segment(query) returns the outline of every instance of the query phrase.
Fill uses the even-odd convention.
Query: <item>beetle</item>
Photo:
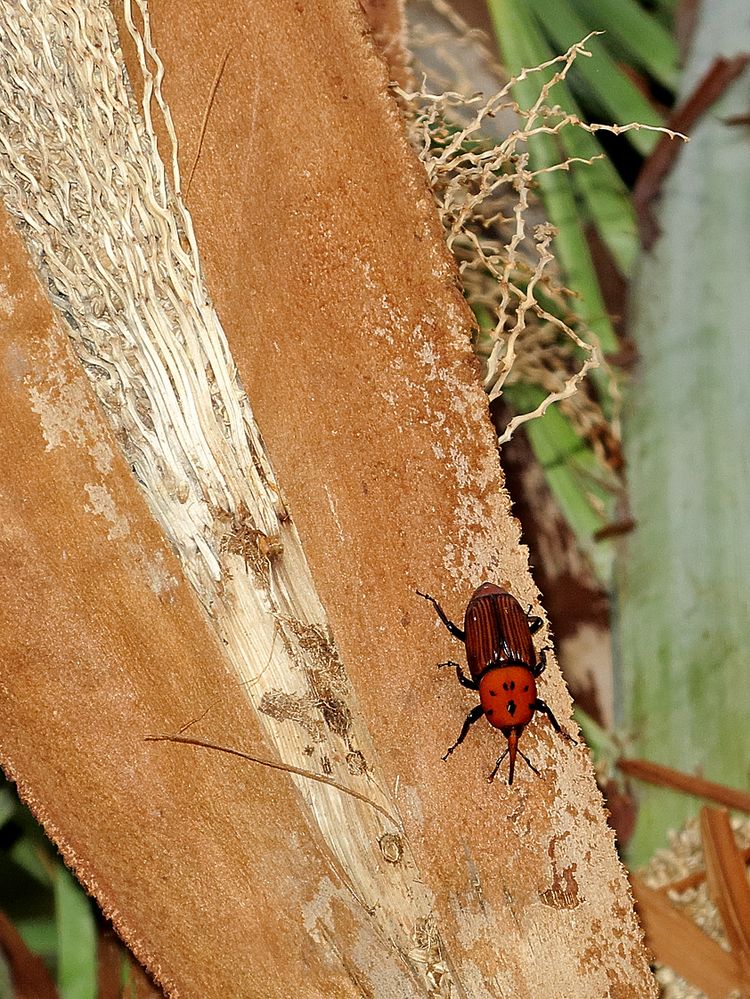
[[[538,696],[536,681],[546,667],[545,649],[537,656],[532,635],[542,627],[542,619],[524,611],[515,597],[508,591],[490,582],[485,582],[476,589],[467,604],[463,631],[451,621],[435,598],[419,590],[417,594],[433,604],[438,616],[451,635],[465,643],[466,657],[470,675],[466,675],[460,664],[450,661],[439,665],[455,667],[460,685],[479,693],[480,703],[468,713],[457,740],[442,757],[445,761],[463,741],[472,725],[484,715],[493,727],[500,729],[508,744],[488,778],[491,783],[505,757],[509,756],[508,785],[513,783],[516,755],[520,756],[536,774],[540,772],[518,747],[519,738],[537,711],[547,716],[556,733],[569,741],[576,742],[558,722],[549,706]]]

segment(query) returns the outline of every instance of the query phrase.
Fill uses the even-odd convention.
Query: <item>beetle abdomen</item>
[[[467,662],[472,676],[477,680],[488,666],[506,663],[522,663],[532,670],[537,661],[528,619],[521,606],[512,594],[491,583],[484,583],[474,593],[467,606],[464,625]]]

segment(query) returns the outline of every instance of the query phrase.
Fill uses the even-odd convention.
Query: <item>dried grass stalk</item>
[[[657,975],[664,999],[736,999],[747,994],[750,984],[747,963],[747,905],[750,898],[745,861],[750,843],[750,823],[747,819],[729,818],[723,810],[704,808],[700,819],[690,820],[683,829],[670,835],[669,847],[658,851],[645,870],[631,880],[648,945],[658,962]],[[708,871],[710,884],[704,879]]]

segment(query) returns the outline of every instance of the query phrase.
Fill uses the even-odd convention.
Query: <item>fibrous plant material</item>
[[[405,87],[412,83],[409,55],[405,45],[404,10],[405,0],[363,0],[362,6],[372,31],[375,43],[388,65],[390,77]]]
[[[471,27],[450,0],[410,0],[407,11],[409,46],[412,56],[414,74],[422,83],[422,88],[432,92],[457,92],[467,96],[480,92],[492,92],[508,80],[509,75],[499,63],[490,39],[484,31]],[[495,125],[495,134],[501,134],[504,122],[501,118]]]
[[[659,965],[656,973],[663,999],[719,999],[744,995],[748,985],[747,907],[750,894],[746,865],[750,840],[750,821],[739,817],[729,819],[726,812],[704,807],[699,818],[689,820],[681,830],[670,834],[668,847],[658,850],[647,866],[634,880],[634,886],[651,947]]]
[[[603,363],[596,342],[588,342],[576,332],[564,289],[556,283],[551,246],[556,230],[546,222],[530,223],[529,219],[536,208],[532,193],[540,176],[593,161],[573,157],[533,170],[529,163],[528,142],[538,135],[556,136],[569,127],[592,133],[607,131],[617,135],[647,127],[635,123],[623,126],[587,123],[551,102],[553,88],[566,78],[576,58],[590,57],[585,39],[560,56],[533,69],[524,70],[489,99],[455,93],[399,92],[411,110],[413,139],[427,173],[447,235],[448,246],[457,257],[467,298],[477,314],[488,317],[484,334],[489,338],[483,382],[492,401],[512,379],[543,386],[547,394],[532,411],[514,416],[498,440],[504,444],[518,426],[543,415],[551,404],[572,398],[588,372]],[[498,145],[486,139],[486,121],[504,112],[511,112],[518,123]],[[537,100],[528,108],[522,108],[510,96],[512,88],[536,73],[541,74]],[[468,123],[461,124],[455,109],[476,109]],[[585,396],[580,408],[586,413]]]
[[[0,192],[27,240],[51,296],[69,321],[70,337],[137,480],[218,635],[242,690],[255,706],[266,731],[360,902],[375,915],[380,930],[418,975],[447,975],[431,962],[411,962],[414,928],[431,920],[428,897],[413,886],[414,863],[405,844],[400,864],[383,866],[369,844],[401,830],[337,653],[293,523],[287,512],[217,316],[206,294],[191,218],[182,199],[174,127],[161,92],[162,67],[151,39],[148,6],[126,0],[123,12],[139,56],[145,96],[137,109],[124,79],[113,22],[105,4],[62,9],[56,3],[0,5],[0,44],[5,70],[0,79],[0,109],[6,120],[0,136]],[[160,158],[152,115],[157,108],[172,144],[169,172]]]

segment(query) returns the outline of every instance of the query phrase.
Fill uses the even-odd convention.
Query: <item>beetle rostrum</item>
[[[443,757],[444,761],[463,742],[471,726],[483,716],[494,727],[500,730],[508,743],[488,778],[490,782],[494,779],[504,758],[509,757],[508,783],[512,785],[517,754],[536,774],[540,773],[518,746],[519,737],[536,712],[544,713],[556,732],[568,741],[576,742],[558,722],[548,705],[538,696],[536,681],[546,667],[545,650],[537,655],[532,636],[542,625],[542,620],[524,610],[512,594],[493,583],[484,582],[472,595],[466,608],[463,631],[449,619],[436,599],[418,590],[418,595],[432,603],[440,619],[451,634],[465,644],[466,657],[470,675],[466,675],[461,665],[452,661],[439,664],[454,666],[460,685],[479,693],[480,703],[469,712],[457,739]]]

